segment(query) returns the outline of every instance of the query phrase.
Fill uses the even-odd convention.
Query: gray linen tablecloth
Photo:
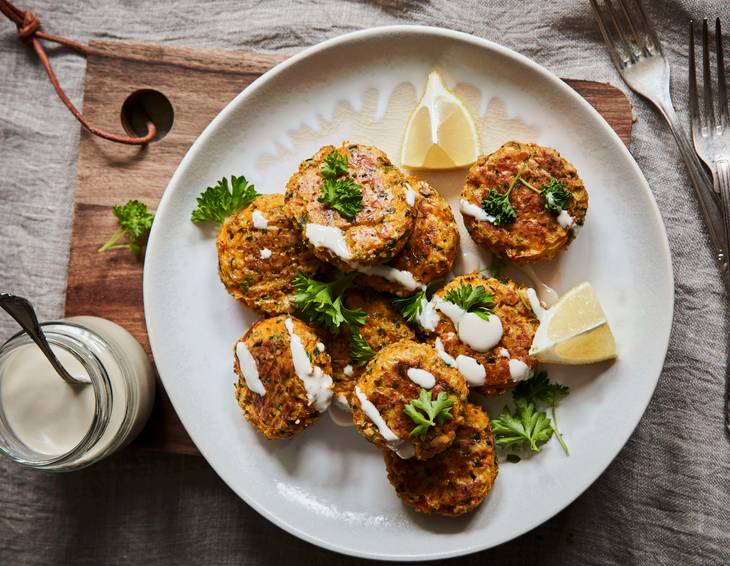
[[[636,432],[611,466],[582,497],[544,525],[518,539],[493,550],[454,561],[465,564],[577,564],[703,564],[730,563],[730,444],[723,431],[724,368],[727,355],[726,297],[712,261],[709,248],[677,149],[663,121],[642,101],[631,95],[637,116],[631,148],[653,191],[667,228],[673,258],[676,287],[675,322],[668,356],[656,393]],[[129,449],[88,470],[66,475],[51,475],[24,470],[0,460],[0,564],[340,564],[361,563],[306,544],[274,527],[238,499],[200,458],[142,453]],[[448,27],[497,41],[529,56],[560,76],[607,81],[624,88],[608,59],[587,0],[524,1],[388,0],[365,3],[323,0],[274,2],[200,2],[196,0],[158,0],[144,4],[130,1],[31,0],[46,29],[86,41],[93,38],[158,42],[191,46],[292,52],[342,33],[381,24],[416,23]],[[13,28],[3,20],[0,24],[0,288],[32,298],[44,319],[63,314],[79,126],[57,99],[31,51],[16,40]],[[688,18],[722,16],[730,34],[729,2],[645,1],[674,70],[674,101],[682,111],[686,106],[686,28]],[[52,61],[71,100],[81,104],[85,60],[61,51]],[[6,338],[16,329],[7,317],[0,317],[0,338]]]

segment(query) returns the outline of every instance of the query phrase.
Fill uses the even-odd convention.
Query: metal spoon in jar
[[[31,338],[44,354],[55,370],[62,379],[68,383],[74,385],[89,385],[89,381],[81,380],[71,375],[63,366],[57,358],[47,341],[39,323],[34,309],[28,300],[24,298],[4,293],[0,293],[0,307],[8,313],[23,329]]]

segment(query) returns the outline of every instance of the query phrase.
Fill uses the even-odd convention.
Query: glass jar
[[[127,444],[138,434],[148,418],[154,401],[155,383],[152,367],[142,347],[125,329],[110,321],[96,317],[82,316],[42,324],[46,338],[66,369],[76,376],[88,378],[89,384],[73,385],[66,383],[52,369],[40,350],[24,332],[14,335],[0,349],[0,451],[20,464],[38,469],[64,471],[78,469],[95,463]]]

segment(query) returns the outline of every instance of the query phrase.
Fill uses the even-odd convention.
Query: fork
[[[632,90],[645,98],[658,109],[669,125],[689,174],[690,180],[707,227],[716,262],[728,291],[730,292],[730,273],[726,255],[725,224],[709,179],[678,118],[672,104],[670,92],[670,70],[668,62],[662,51],[661,44],[638,0],[603,0],[604,7],[599,6],[599,0],[591,0],[591,4],[611,58],[621,77]]]
[[[702,31],[703,73],[703,109],[699,107],[697,87],[694,31],[694,22],[690,19],[689,30],[689,98],[692,135],[696,152],[712,172],[714,189],[719,196],[724,221],[726,249],[730,246],[730,117],[728,113],[727,88],[725,76],[722,45],[721,23],[718,17],[715,23],[715,42],[717,73],[717,121],[713,97],[707,19],[703,20]]]
[[[718,17],[715,23],[715,44],[717,71],[717,108],[715,108],[712,83],[708,33],[708,21],[704,18],[702,28],[703,76],[703,104],[701,109],[699,103],[697,85],[694,30],[694,22],[690,19],[689,28],[689,93],[691,128],[695,148],[699,156],[712,172],[714,189],[719,194],[725,225],[725,234],[726,240],[730,246],[730,117],[728,113],[727,86],[725,76],[722,43],[721,23]],[[725,405],[725,421],[726,429],[730,434],[730,397],[726,396]]]

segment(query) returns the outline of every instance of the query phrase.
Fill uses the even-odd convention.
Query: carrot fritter
[[[375,354],[386,346],[400,340],[415,339],[415,335],[401,315],[391,307],[387,298],[372,291],[351,289],[346,292],[344,301],[347,307],[361,309],[366,313],[365,323],[357,329]],[[353,331],[345,327],[338,336],[333,336],[326,340],[328,351],[332,359],[332,364],[335,395],[342,395],[348,404],[352,404],[351,397],[355,384],[365,368],[365,364],[359,364],[352,359],[350,345]]]
[[[486,249],[513,262],[524,263],[551,259],[559,252],[567,247],[574,238],[577,230],[584,222],[588,206],[588,193],[574,166],[564,159],[556,150],[534,144],[511,141],[505,144],[489,155],[481,156],[470,169],[460,198],[480,208],[492,189],[504,194],[514,184],[508,199],[516,214],[514,221],[497,225],[487,220],[479,220],[463,212],[464,223],[472,238]],[[570,196],[569,205],[562,216],[555,211],[546,210],[546,199],[538,192],[552,180],[561,183]],[[518,175],[522,181],[514,182]]]
[[[329,354],[320,346],[321,340],[311,327],[298,319],[284,315],[257,321],[234,345],[234,370],[239,379],[235,387],[237,401],[248,421],[269,439],[288,438],[303,430],[319,418],[320,412],[310,403],[305,386],[296,373],[291,352],[291,338],[285,324],[286,319],[292,320],[294,333],[299,337],[313,365],[318,367],[327,375],[331,374],[331,362]],[[265,389],[263,396],[251,390],[247,384],[235,349],[239,342],[243,342],[255,361],[261,383]]]
[[[417,216],[413,230],[402,250],[387,266],[410,273],[416,282],[423,285],[448,274],[454,265],[459,246],[459,232],[450,206],[438,192],[426,182],[410,178],[410,186],[417,190],[415,206]],[[397,282],[391,281],[377,275],[359,275],[357,282],[380,291],[392,293],[401,296],[411,295],[416,289],[405,287]]]
[[[339,147],[329,146],[322,147],[313,157],[302,162],[298,170],[288,181],[286,193],[286,213],[300,230],[302,239],[309,244],[317,258],[333,264],[343,271],[353,271],[352,264],[371,265],[389,261],[398,254],[405,244],[415,222],[415,209],[407,203],[408,178],[392,164],[387,155],[377,148],[363,145],[346,143]],[[322,171],[325,160],[334,151],[347,158],[347,178],[356,183],[362,193],[362,209],[351,219],[347,218],[321,198],[324,180]],[[317,225],[326,229],[336,229],[343,235],[350,257],[343,257],[326,247],[312,243],[307,237],[307,225]]]
[[[217,239],[218,263],[219,276],[229,293],[246,306],[259,312],[272,315],[292,312],[295,306],[292,296],[294,292],[293,279],[300,272],[310,276],[318,272],[322,266],[302,240],[298,231],[284,213],[284,196],[280,194],[260,195],[247,207],[225,221],[221,227]],[[254,226],[254,214],[262,227],[261,218],[265,219],[266,228]]]
[[[453,442],[456,430],[463,420],[462,411],[468,392],[466,382],[459,372],[445,364],[433,347],[408,340],[401,340],[382,349],[369,363],[357,383],[352,397],[353,421],[357,429],[366,439],[380,447],[394,447],[384,437],[378,427],[365,412],[358,391],[377,409],[388,428],[400,439],[399,444],[409,444],[412,448],[416,459],[425,460],[446,449]],[[424,370],[433,375],[435,384],[429,389],[433,400],[442,392],[454,403],[450,410],[452,418],[428,428],[425,439],[411,435],[416,423],[404,412],[406,406],[418,398],[422,387],[409,378],[408,372],[411,368]]]
[[[491,489],[498,473],[498,467],[495,455],[493,434],[490,421],[485,411],[476,404],[467,403],[464,408],[464,422],[457,430],[454,442],[448,449],[426,461],[404,460],[389,450],[383,450],[389,480],[402,500],[419,512],[455,516],[471,511],[483,501]]]
[[[435,337],[439,338],[446,352],[455,359],[460,355],[472,357],[486,369],[485,384],[472,389],[487,396],[494,396],[510,390],[518,383],[512,377],[509,364],[510,360],[520,360],[531,370],[537,365],[536,361],[528,355],[531,344],[539,323],[534,313],[524,297],[525,289],[513,281],[501,281],[497,279],[485,277],[478,273],[472,273],[467,275],[456,277],[434,295],[443,298],[451,289],[457,289],[463,285],[483,286],[488,293],[494,296],[492,312],[500,319],[503,331],[502,338],[496,346],[486,352],[477,352],[460,340],[457,329],[450,318],[442,314],[435,328]]]

